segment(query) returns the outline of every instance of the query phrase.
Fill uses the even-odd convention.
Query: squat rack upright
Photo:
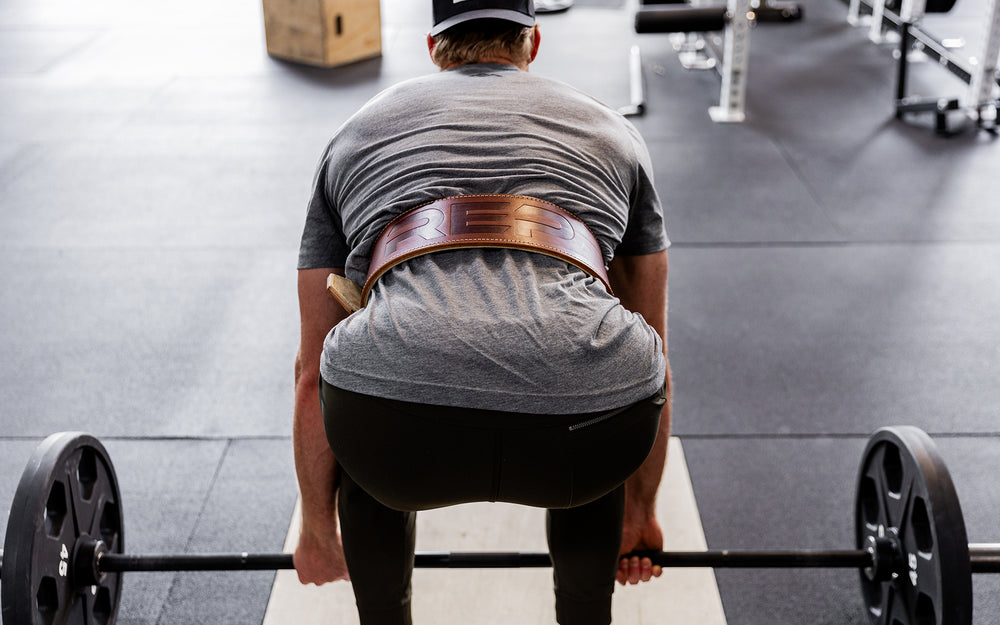
[[[1000,61],[1000,0],[989,0],[986,9],[982,50],[979,58],[962,58],[923,28],[921,22],[927,12],[947,12],[954,4],[954,0],[926,0],[903,0],[898,14],[886,6],[886,0],[849,0],[848,22],[855,25],[860,23],[862,4],[870,8],[872,20],[870,38],[880,42],[883,29],[896,30],[899,34],[897,77],[895,97],[896,118],[902,119],[906,114],[931,112],[935,114],[935,130],[941,134],[947,133],[947,112],[964,110],[979,128],[996,132],[1000,98],[997,94],[1000,77],[997,72]],[[916,48],[968,85],[965,98],[922,98],[908,95],[909,55]]]

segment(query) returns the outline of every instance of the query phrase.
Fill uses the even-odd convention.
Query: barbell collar
[[[91,586],[103,583],[107,573],[100,570],[99,566],[102,556],[108,552],[106,543],[99,539],[81,538],[75,546],[72,558],[73,574],[74,583],[78,586]]]
[[[872,564],[863,568],[863,573],[869,580],[883,582],[891,580],[893,576],[899,572],[904,561],[902,546],[897,536],[893,535],[879,537],[869,537],[869,543],[867,551],[871,558]]]

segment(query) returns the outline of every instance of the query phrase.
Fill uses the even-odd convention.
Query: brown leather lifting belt
[[[600,280],[611,293],[611,288],[597,239],[583,221],[567,211],[549,202],[527,196],[497,195],[464,195],[445,198],[412,209],[396,217],[380,233],[373,248],[368,275],[360,296],[344,293],[344,287],[357,291],[357,286],[340,276],[331,275],[327,285],[331,293],[351,312],[364,306],[372,288],[379,278],[392,267],[414,257],[437,251],[470,248],[507,248],[536,252],[566,261]]]

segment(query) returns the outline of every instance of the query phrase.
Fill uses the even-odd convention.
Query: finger
[[[626,558],[621,558],[619,564],[618,570],[616,575],[616,579],[618,583],[622,585],[626,585],[628,580],[628,562]]]
[[[646,582],[650,581],[652,577],[652,561],[648,558],[643,558],[640,563],[640,577],[641,581]]]
[[[297,577],[301,585],[305,585],[309,583],[304,573],[304,568],[300,565],[301,559],[296,550],[296,551],[293,555],[293,565],[295,569]]]
[[[639,583],[641,576],[641,569],[640,558],[634,555],[629,562],[629,583],[634,585]]]

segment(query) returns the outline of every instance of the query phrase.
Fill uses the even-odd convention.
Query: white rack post
[[[869,39],[876,43],[882,43],[884,39],[883,32],[883,18],[885,10],[885,0],[872,0],[871,5],[872,13],[872,17],[869,30]]]
[[[848,24],[855,27],[861,23],[860,10],[861,4],[861,0],[850,0],[847,18]]]
[[[1000,54],[1000,0],[994,0],[987,8],[986,33],[981,60],[974,60],[976,69],[973,74],[966,105],[975,110],[981,119],[984,113],[991,115],[994,121],[996,120],[996,109],[997,71]]]
[[[728,0],[729,21],[724,32],[723,66],[721,70],[721,80],[720,105],[709,109],[710,118],[716,122],[741,122],[745,120],[745,105],[746,77],[748,66],[750,32],[750,0]]]
[[[922,20],[926,12],[926,0],[903,0],[900,12],[900,19],[904,22],[912,24],[916,23]]]

